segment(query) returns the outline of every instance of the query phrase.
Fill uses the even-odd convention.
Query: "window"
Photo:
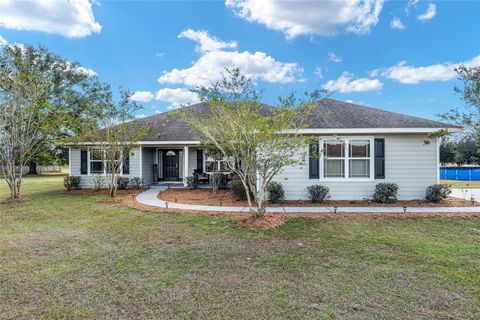
[[[115,160],[111,161],[116,163],[115,167],[117,168],[116,172],[119,173],[121,172],[121,166],[119,165],[120,159],[120,153],[116,153],[115,156]],[[109,160],[108,164],[106,160],[105,162],[106,168],[107,169],[106,172],[108,173],[112,173],[112,170],[111,165]]]
[[[362,139],[353,139],[349,141],[349,178],[370,178],[370,140]]]
[[[90,173],[93,174],[103,174],[104,172],[104,150],[94,149],[90,151]]]
[[[226,173],[230,172],[229,167],[228,169],[227,161],[225,160],[206,160],[205,163],[205,171],[206,173],[219,172]]]
[[[212,172],[217,171],[215,165],[216,167],[217,163],[216,161],[206,161],[205,164],[205,171],[208,172]]]
[[[371,157],[372,149],[372,143],[373,139],[365,138],[350,138],[352,139],[336,140],[332,139],[323,141],[323,158],[322,177],[327,178],[362,179],[368,179],[372,178]]]
[[[92,149],[90,152],[90,174],[103,174],[112,173],[112,169],[110,164],[106,162],[106,157],[105,150],[99,149]],[[120,174],[122,173],[122,165],[120,162],[120,153],[118,153],[115,158],[116,158],[115,162],[117,163],[116,168],[117,166],[117,173]],[[124,174],[129,174],[129,156],[127,154],[124,160],[124,165],[127,164],[128,168]]]
[[[324,142],[324,178],[343,178],[345,175],[345,154],[344,141],[332,140],[328,140]]]
[[[220,161],[219,162],[220,168],[220,172],[229,172],[229,167],[228,169],[227,161],[222,161],[224,160]]]

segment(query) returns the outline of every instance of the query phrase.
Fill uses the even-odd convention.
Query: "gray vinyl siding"
[[[287,167],[274,178],[283,185],[288,200],[307,199],[306,187],[310,185],[321,184],[330,188],[332,199],[339,199],[350,200],[366,198],[372,198],[375,186],[378,182],[392,182],[399,185],[399,199],[419,199],[424,197],[426,187],[437,182],[438,171],[437,164],[437,139],[429,139],[426,135],[381,135],[374,138],[385,138],[385,179],[381,179],[366,181],[356,181],[352,179],[341,181],[331,181],[324,179],[309,179],[308,154],[306,155],[305,164],[293,167]],[[431,144],[425,144],[424,140],[428,140]]]
[[[71,165],[71,176],[81,176],[80,183],[80,188],[90,188],[90,183],[91,175],[80,175],[81,161],[81,148],[76,148],[72,147],[70,156],[71,162],[70,167]],[[136,148],[131,151],[129,162],[130,166],[130,173],[127,175],[121,175],[123,176],[131,178],[140,176],[140,155],[139,148]]]
[[[154,181],[153,172],[153,168],[155,152],[156,148],[143,147],[142,150],[142,177],[145,185],[147,186],[153,183]]]

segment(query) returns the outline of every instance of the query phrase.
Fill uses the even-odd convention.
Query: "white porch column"
[[[183,180],[184,186],[187,186],[187,178],[189,175],[188,161],[189,159],[189,148],[188,146],[184,146],[183,159]]]

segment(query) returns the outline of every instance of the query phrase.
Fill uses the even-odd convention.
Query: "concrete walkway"
[[[218,206],[196,205],[168,202],[158,199],[157,194],[167,188],[163,186],[155,186],[150,189],[140,194],[136,197],[136,201],[142,204],[155,207],[164,208],[180,209],[184,210],[195,211],[224,212],[248,212],[248,207],[224,206]],[[460,212],[464,213],[473,212],[480,212],[480,207],[408,207],[406,212],[440,213],[451,213]],[[335,213],[334,207],[269,207],[265,210],[270,213]],[[376,212],[389,213],[401,213],[405,211],[402,207],[337,207],[337,212],[347,213],[351,212],[360,213],[372,213]]]

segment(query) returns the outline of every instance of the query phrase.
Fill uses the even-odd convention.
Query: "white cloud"
[[[368,33],[371,27],[378,23],[378,18],[383,6],[383,0],[351,0],[329,1],[286,1],[264,0],[225,0],[226,6],[234,10],[236,15],[248,21],[260,23],[265,25],[270,29],[282,31],[289,40],[301,35],[333,35],[340,32],[361,34]]]
[[[205,86],[221,78],[222,74],[226,68],[238,67],[244,75],[254,80],[261,80],[272,83],[289,83],[297,81],[297,76],[303,73],[303,69],[296,63],[288,63],[277,61],[272,57],[263,52],[256,52],[252,53],[247,51],[240,52],[236,51],[212,50],[203,52],[199,59],[189,67],[181,69],[175,68],[169,71],[164,71],[158,80],[160,83],[181,84],[189,86]]]
[[[350,99],[346,100],[345,101],[345,102],[350,103],[354,103],[354,101]]]
[[[329,61],[330,60],[336,63],[339,63],[343,61],[343,59],[335,54],[336,53],[330,52],[328,54]]]
[[[154,96],[153,95],[150,91],[137,91],[133,93],[133,94],[130,98],[131,100],[141,102],[148,102],[152,100]]]
[[[134,117],[138,119],[147,117],[147,115],[145,114],[139,114]]]
[[[426,12],[422,14],[417,16],[417,19],[423,21],[431,19],[436,15],[436,5],[432,3],[430,3],[427,8],[427,10]]]
[[[86,75],[89,77],[93,77],[98,75],[94,70],[80,66],[77,69],[78,72]]]
[[[420,0],[409,0],[406,5],[405,8],[405,12],[408,16],[410,12],[410,10],[412,7],[416,7],[419,1]]]
[[[318,66],[317,66],[314,71],[314,73],[318,78],[322,79],[324,77],[323,75],[322,68]]]
[[[92,10],[92,2],[89,0],[60,0],[52,1],[38,0],[22,1],[0,0],[0,26],[9,29],[38,31],[52,33],[56,33],[70,38],[89,36],[92,32],[99,33],[102,27],[95,19]]]
[[[196,103],[200,101],[200,100],[197,94],[187,89],[183,88],[164,88],[157,91],[155,99],[157,100],[164,101],[171,103],[171,107],[169,109],[177,108],[182,106]]]
[[[7,45],[7,41],[1,36],[0,37],[0,46],[4,46]]]
[[[324,86],[325,89],[332,91],[339,91],[340,93],[359,92],[373,91],[377,91],[382,89],[383,85],[378,79],[374,79],[364,78],[354,79],[354,75],[348,72],[343,72],[341,76],[336,80],[331,80],[327,82]]]
[[[203,30],[196,31],[191,29],[187,29],[182,32],[177,38],[184,38],[189,39],[198,43],[199,45],[196,50],[199,52],[205,52],[223,49],[233,49],[237,48],[237,42],[235,41],[225,42],[218,39],[208,34],[208,32]]]
[[[472,59],[461,63],[455,63],[448,62],[426,66],[417,67],[409,65],[408,66],[406,61],[402,61],[396,65],[381,71],[379,69],[373,70],[370,74],[382,72],[380,73],[390,79],[392,79],[404,84],[416,84],[422,81],[447,81],[455,78],[456,76],[455,68],[462,64],[469,67],[480,66],[480,54]]]
[[[399,18],[395,17],[394,17],[391,22],[391,28],[393,29],[397,29],[401,30],[405,29],[405,26]]]

